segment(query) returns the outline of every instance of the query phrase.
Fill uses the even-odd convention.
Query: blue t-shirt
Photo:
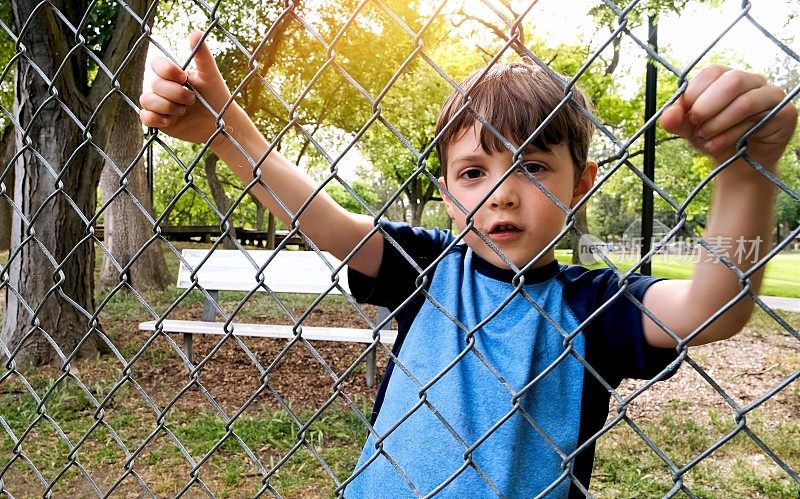
[[[382,221],[385,242],[382,263],[376,280],[351,271],[348,282],[356,299],[397,310],[398,338],[393,350],[398,362],[389,364],[373,408],[373,426],[345,493],[346,497],[411,497],[439,493],[443,497],[533,497],[544,493],[552,497],[582,496],[576,482],[588,489],[595,443],[575,450],[601,428],[608,414],[609,391],[603,384],[616,388],[623,378],[665,378],[675,370],[677,350],[652,348],[644,340],[641,311],[628,296],[640,302],[654,278],[632,275],[621,292],[617,277],[609,269],[591,270],[551,262],[524,274],[524,284],[513,281],[514,271],[497,268],[474,254],[464,243],[451,246],[454,237],[447,231],[421,229]],[[424,271],[435,263],[435,270],[422,277],[415,265]],[[413,265],[395,246],[410,255]]]

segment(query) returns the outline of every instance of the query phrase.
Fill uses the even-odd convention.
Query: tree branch
[[[621,38],[618,36],[613,39],[612,43],[613,53],[612,59],[606,68],[605,75],[612,75],[616,69],[619,63],[620,55]],[[613,32],[614,31],[609,28]]]
[[[310,137],[314,135],[318,131],[322,124],[322,120],[323,120],[326,113],[323,112],[311,133],[306,137],[299,153],[294,164],[299,167],[300,162],[306,151],[311,141]]]
[[[259,74],[266,75],[270,69],[275,63],[281,44],[285,38],[287,25],[290,19],[288,16],[280,19],[274,35],[270,43],[268,44],[262,65],[259,69]],[[252,91],[244,90],[245,109],[248,114],[252,116],[259,106],[261,97],[264,89],[260,81],[257,81],[255,85],[248,85]],[[258,58],[257,52],[253,57]]]
[[[147,26],[152,27],[157,7],[153,6],[155,0],[130,0],[128,8],[124,9],[120,8],[116,22],[113,36],[101,61],[103,65],[117,77],[126,71],[121,65],[133,50],[140,38],[142,26],[128,11],[132,10],[142,17]],[[109,91],[105,85],[97,85],[96,79],[89,93],[91,105],[96,104]],[[147,46],[146,42],[140,42],[136,50],[147,51]],[[130,65],[132,58],[126,62]],[[98,76],[106,74],[101,71]]]
[[[462,8],[458,13],[466,18],[480,24],[492,31],[497,37],[507,42],[509,41],[510,37],[497,26],[482,19],[468,14]],[[519,27],[515,39],[511,45],[511,47],[521,58],[528,59],[523,39],[524,37],[521,27]],[[459,24],[463,22],[462,20]]]
[[[123,92],[130,88],[135,79],[140,84],[142,77],[138,61],[145,58],[147,49],[147,43],[142,42],[135,46],[141,35],[140,31],[142,27],[127,10],[120,8],[113,37],[102,59],[102,64],[112,72],[118,81]],[[118,114],[120,105],[125,105],[121,98],[112,98],[107,101],[97,115],[92,131],[95,140],[102,150],[106,148],[112,125]],[[112,83],[99,76],[104,74],[101,70],[93,82],[88,95],[88,105],[95,109],[108,92]],[[152,26],[156,10],[155,0],[131,0],[129,6],[131,10],[142,15],[146,24]],[[138,95],[127,95],[134,102],[138,102]],[[138,52],[135,56],[128,57],[134,49]]]
[[[597,163],[599,168],[603,166],[618,160],[620,156],[614,156],[605,159]],[[656,141],[655,145],[660,145],[667,142],[681,139],[681,137],[675,136],[670,136],[663,139]],[[632,158],[638,156],[643,155],[645,151],[642,149],[629,154],[628,158]]]

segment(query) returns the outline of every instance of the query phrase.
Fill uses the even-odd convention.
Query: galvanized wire
[[[63,165],[48,164],[14,110],[0,106],[2,117],[20,137],[14,157],[0,168],[0,201],[19,215],[22,235],[0,270],[0,290],[16,298],[31,318],[26,337],[43,336],[58,357],[60,374],[41,395],[15,361],[19,349],[0,341],[0,349],[7,360],[0,385],[14,379],[36,403],[36,416],[22,432],[16,431],[0,413],[0,426],[13,444],[0,471],[0,490],[8,495],[23,493],[4,486],[20,464],[29,468],[41,488],[34,493],[48,497],[73,468],[82,476],[91,491],[99,497],[114,495],[131,478],[144,495],[156,496],[136,463],[156,437],[167,436],[190,468],[177,495],[198,491],[213,498],[213,489],[200,477],[200,471],[228,440],[234,441],[244,458],[255,468],[261,485],[256,495],[283,496],[273,477],[300,451],[306,449],[330,478],[338,494],[375,459],[384,456],[416,495],[433,495],[443,490],[467,469],[473,469],[498,496],[503,494],[471,455],[512,416],[520,414],[560,457],[563,472],[541,495],[546,495],[567,480],[586,496],[592,495],[571,472],[576,456],[620,424],[627,425],[663,462],[674,484],[667,497],[679,493],[696,496],[683,477],[737,434],[745,435],[800,488],[800,474],[748,425],[747,415],[800,378],[800,369],[743,407],[689,354],[688,342],[739,301],[750,298],[790,337],[800,342],[798,331],[752,292],[751,277],[800,233],[800,228],[793,230],[752,267],[743,272],[713,244],[687,229],[687,208],[727,165],[741,158],[798,204],[800,193],[747,155],[746,139],[784,106],[797,101],[800,85],[790,89],[784,101],[740,138],[736,154],[705,177],[684,200],[675,199],[631,162],[631,148],[686,89],[688,75],[735,25],[750,23],[788,57],[800,64],[793,42],[777,39],[750,14],[751,2],[743,1],[738,13],[708,46],[699,47],[692,63],[680,68],[637,37],[635,11],[646,6],[638,0],[623,6],[604,0],[602,5],[617,17],[610,35],[592,51],[580,68],[565,80],[526,45],[520,30],[538,2],[532,1],[519,13],[482,0],[502,31],[491,65],[514,49],[562,83],[565,94],[555,109],[522,145],[515,146],[478,113],[475,119],[499,138],[515,157],[502,180],[515,173],[522,162],[521,155],[562,108],[575,106],[614,147],[607,159],[611,166],[578,204],[569,209],[534,176],[529,178],[567,217],[566,227],[528,264],[520,269],[474,226],[473,215],[493,194],[499,183],[470,211],[452,197],[453,204],[465,214],[467,226],[449,245],[459,244],[472,231],[515,272],[514,289],[493,312],[469,328],[426,290],[444,254],[423,268],[379,224],[410,183],[422,177],[450,196],[432,168],[430,156],[441,136],[435,137],[420,150],[381,109],[387,95],[414,65],[423,65],[454,90],[468,97],[471,89],[462,87],[430,56],[423,39],[436,19],[441,18],[448,1],[440,2],[416,31],[381,0],[365,0],[356,6],[330,41],[316,30],[307,10],[288,0],[252,53],[226,25],[219,11],[225,0],[185,2],[200,11],[204,24],[203,39],[213,35],[235,47],[247,61],[248,72],[240,82],[228,81],[233,96],[217,111],[198,94],[198,102],[215,118],[217,130],[187,163],[156,130],[151,130],[137,159],[130,165],[115,165],[92,137],[92,120],[113,97],[138,112],[138,96],[126,95],[117,82],[131,58],[130,54],[117,69],[107,67],[84,37],[91,13],[100,3],[91,1],[77,24],[60,3],[44,0],[35,7],[32,15],[51,15],[60,23],[69,52],[51,75],[30,56],[24,42],[31,19],[14,28],[0,19],[0,30],[15,44],[9,59],[1,61],[0,83],[7,82],[17,64],[27,63],[46,85],[49,96],[32,120],[48,105],[58,105],[78,129],[83,142],[77,149],[90,148],[107,160],[119,181],[119,188],[93,213],[85,213],[63,190],[63,178],[74,165],[71,158]],[[612,177],[628,170],[675,211],[677,221],[646,255],[625,272],[603,255],[599,256],[614,272],[621,289],[573,330],[567,330],[526,291],[524,272],[536,265],[566,236],[579,234],[574,217]],[[383,322],[374,321],[341,285],[340,275],[349,259],[367,242],[365,237],[341,265],[329,262],[319,248],[303,234],[299,219],[314,197],[329,185],[341,185],[376,222],[371,234],[380,233],[419,274],[415,291]],[[650,258],[680,236],[689,238],[727,266],[741,283],[741,291],[686,338],[679,338],[664,322],[636,300],[628,289],[630,277]],[[30,215],[3,183],[24,151],[31,152],[47,171],[55,188],[49,197],[66,196],[86,231],[78,245],[95,244],[113,264],[121,279],[91,312],[82,307],[63,291],[67,257],[60,262],[32,228],[45,206]],[[686,463],[676,463],[627,413],[628,406],[681,363],[689,367],[730,406],[736,426]],[[323,260],[331,276],[330,287],[299,315],[265,283],[264,273],[274,257],[259,265],[232,236],[234,214],[254,188],[266,191],[289,219],[290,236],[302,236],[307,247]],[[628,395],[618,392],[573,346],[574,339],[615,300],[630,300],[676,341],[677,360]],[[573,100],[574,88],[612,43],[625,39],[663,70],[679,79],[672,96],[630,136],[622,136]],[[131,267],[152,243],[168,249],[173,257],[189,268],[179,249],[160,233],[181,198],[194,192],[219,221],[219,237],[210,247],[207,257],[192,269],[191,284],[165,310],[156,310],[127,278]],[[54,332],[41,328],[38,305],[26,301],[25,290],[10,279],[10,268],[34,247],[50,261],[53,283],[46,296],[57,295],[82,313],[89,325],[81,342],[96,335],[119,363],[121,374],[105,397],[96,397],[73,370],[78,349],[63,351]],[[560,447],[519,401],[549,373],[572,357],[609,392],[614,409],[602,428],[572,451]],[[553,363],[518,390],[505,381],[496,367],[475,346],[475,334],[520,295],[563,337],[564,350]],[[379,331],[407,305],[420,298],[432,304],[465,333],[466,347],[431,380],[421,381],[379,338]],[[426,393],[467,356],[477,357],[513,400],[506,414],[475,442],[467,442],[429,399]],[[432,491],[421,491],[382,443],[418,411],[431,411],[463,450],[463,465]],[[367,6],[377,9],[406,35],[412,48],[381,89],[371,93],[337,59],[336,49]],[[405,147],[418,165],[380,208],[371,207],[340,174],[340,164],[372,126],[383,126]],[[418,387],[419,400],[383,434],[376,431],[344,386],[370,351],[380,351]],[[337,75],[369,104],[372,113],[342,152],[333,155],[297,118],[306,100],[329,72]],[[324,297],[336,289],[374,333],[374,340],[344,372],[336,372],[302,332],[304,323]],[[264,158],[292,133],[299,134],[330,167],[308,200],[296,211],[290,210],[261,175]],[[359,419],[376,443],[368,462],[343,481],[306,433],[334,402],[343,402]],[[325,59],[292,101],[259,68],[257,55],[280,35],[284,21],[303,31],[325,54]],[[252,158],[227,130],[222,116],[248,85],[260,85],[282,108],[284,126],[271,139],[269,151],[259,158]],[[328,399],[309,416],[301,416],[270,383],[270,375],[290,350],[300,347],[309,354],[330,379]],[[228,139],[248,161],[253,177],[223,213],[195,181],[196,168],[217,136]],[[289,418],[297,432],[297,441],[277,462],[264,463],[233,427],[262,395],[269,395]],[[265,365],[235,331],[235,324],[258,291],[265,291],[293,326],[294,336],[269,365]],[[220,306],[196,276],[226,238],[248,257],[257,284],[231,309]],[[202,359],[191,359],[164,329],[164,321],[198,293],[211,303],[224,322],[224,334]],[[200,374],[232,342],[259,372],[259,386],[235,412],[226,411],[200,380]],[[121,197],[128,197],[152,229],[152,235],[128,264],[119,263],[95,233],[99,218]],[[170,410],[195,389],[225,425],[225,434],[197,460],[167,423]],[[132,355],[125,356],[101,327],[100,315],[115,297],[127,291],[156,323],[155,330]],[[153,214],[128,189],[127,178],[142,157],[150,172],[159,167],[152,150],[157,146],[182,173],[184,184],[161,213]],[[84,53],[109,83],[86,121],[61,98],[55,84],[62,77],[71,54]],[[163,406],[156,403],[134,374],[138,362],[159,341],[164,341],[186,368],[186,381]],[[129,385],[152,413],[153,425],[150,432],[129,445],[106,419],[106,410],[115,395]],[[71,384],[80,389],[93,408],[92,424],[78,439],[70,438],[47,408],[57,390]],[[81,462],[80,451],[99,428],[105,429],[126,459],[109,486],[100,483]],[[25,450],[37,426],[48,425],[70,452],[55,476],[46,478]],[[147,23],[160,5],[155,1],[142,16],[123,0],[114,0],[122,15],[129,15],[141,28],[134,49],[149,43],[185,69],[191,62],[175,57],[152,33]],[[275,250],[287,251],[288,236]],[[476,113],[469,102],[459,112]]]

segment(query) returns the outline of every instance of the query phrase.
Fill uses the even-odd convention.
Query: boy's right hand
[[[206,101],[217,114],[231,96],[230,92],[219,70],[208,46],[204,43],[197,51],[194,58],[196,69],[183,70],[167,58],[157,56],[151,64],[155,76],[151,86],[153,91],[143,93],[140,98],[140,120],[144,125],[157,128],[173,137],[195,143],[205,143],[217,128],[215,116],[196,99],[195,93],[184,85],[188,82]],[[190,34],[190,42],[192,49],[196,46],[203,33],[196,31]],[[223,117],[227,119],[236,106],[234,102],[228,109]]]

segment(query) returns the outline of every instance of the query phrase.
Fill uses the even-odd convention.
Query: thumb
[[[217,73],[219,72],[213,55],[207,43],[204,42],[196,51],[193,60],[198,71],[202,73]],[[190,35],[189,39],[191,47],[193,51],[203,37],[203,33],[199,31],[193,31]]]
[[[664,111],[661,117],[661,124],[664,129],[669,132],[684,137],[688,137],[691,133],[693,128],[688,120],[687,111],[685,108],[682,94],[681,97],[671,106]]]

